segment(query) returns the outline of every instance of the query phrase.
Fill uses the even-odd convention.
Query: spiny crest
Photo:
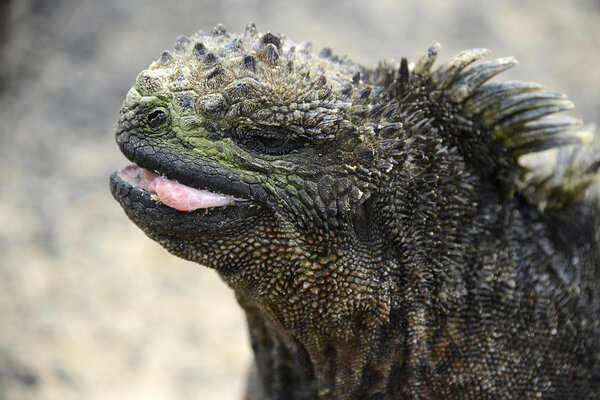
[[[592,148],[583,139],[592,137],[590,133],[579,129],[581,123],[577,118],[553,115],[573,108],[573,103],[562,94],[546,90],[539,84],[520,81],[510,81],[495,83],[485,83],[498,74],[516,65],[517,61],[511,57],[478,62],[490,52],[485,49],[474,49],[463,51],[435,70],[431,71],[440,49],[439,44],[435,44],[412,68],[412,73],[421,79],[429,80],[437,90],[465,111],[464,122],[472,124],[478,115],[485,127],[492,131],[493,139],[500,140],[515,160],[526,154],[569,145],[576,145],[567,161],[559,162],[552,175],[541,178],[532,178],[530,173],[525,177],[526,169],[521,169],[514,175],[518,180],[517,184],[523,192],[534,193],[533,200],[542,208],[553,207],[564,204],[566,200],[575,201],[582,197],[575,195],[577,191],[598,181],[597,173],[600,157],[600,152],[587,151],[585,159],[592,167],[583,167],[578,159],[585,148]],[[594,149],[600,148],[598,139],[594,139]]]
[[[554,210],[559,209],[568,204],[577,203],[589,195],[599,201],[600,165],[600,131],[593,125],[582,128],[579,133],[582,143],[568,147],[561,147],[556,154],[556,163],[549,169],[537,169],[528,172],[526,178],[527,186],[521,189],[528,197],[534,200],[541,210]]]

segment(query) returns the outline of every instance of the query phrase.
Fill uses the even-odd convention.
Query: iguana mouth
[[[152,229],[166,232],[176,230],[182,232],[215,231],[246,220],[266,211],[265,202],[266,194],[258,184],[247,182],[206,163],[178,158],[187,168],[182,168],[176,163],[166,161],[169,155],[162,154],[159,160],[155,155],[144,154],[140,151],[133,151],[127,146],[122,146],[123,153],[134,163],[124,167],[112,175],[110,181],[111,191],[116,200],[120,202],[128,215],[139,225]]]
[[[132,185],[145,190],[151,193],[153,198],[170,207],[180,211],[193,211],[199,209],[204,209],[234,205],[236,200],[234,196],[230,195],[226,195],[209,191],[196,189],[166,178],[145,169],[134,164],[131,164],[116,172],[117,176],[122,180]],[[238,203],[247,201],[243,199],[237,199]]]
[[[162,177],[134,164],[131,164],[114,173],[110,179],[111,192],[115,198],[122,206],[130,218],[139,225],[155,231],[170,232],[176,234],[196,233],[201,231],[214,232],[245,221],[264,212],[265,208],[253,201],[233,196],[196,189]]]

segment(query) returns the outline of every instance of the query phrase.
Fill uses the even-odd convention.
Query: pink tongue
[[[156,194],[161,202],[166,205],[180,211],[192,211],[197,209],[217,207],[230,205],[234,202],[232,197],[206,191],[198,190],[167,179],[142,168],[132,163],[120,170],[118,174],[120,178],[135,186],[139,187]]]

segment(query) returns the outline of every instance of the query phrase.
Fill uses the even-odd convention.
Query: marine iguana
[[[174,52],[167,52],[138,76],[122,107],[116,135],[119,148],[134,163],[111,176],[111,190],[127,214],[145,233],[175,255],[215,269],[233,290],[246,313],[262,394],[249,394],[249,398],[288,399],[428,399],[597,398],[600,390],[600,259],[599,210],[596,187],[600,158],[598,139],[578,127],[578,119],[553,114],[573,107],[569,100],[536,84],[518,81],[491,83],[487,81],[517,63],[512,57],[483,62],[487,49],[473,49],[462,52],[440,67],[433,68],[440,46],[435,45],[415,64],[385,62],[373,69],[361,66],[326,49],[316,54],[308,44],[296,44],[282,34],[260,33],[250,23],[242,35],[232,34],[219,24],[212,32],[177,38]],[[529,171],[518,162],[522,155],[569,144],[575,146],[562,154],[552,172]]]

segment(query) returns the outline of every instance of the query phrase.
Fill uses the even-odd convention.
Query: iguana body
[[[548,115],[572,107],[565,97],[525,82],[484,83],[516,62],[511,58],[475,63],[488,53],[479,49],[465,51],[434,71],[436,45],[417,64],[381,65],[372,71],[325,51],[318,55],[305,45],[296,45],[283,35],[259,34],[251,23],[243,36],[233,35],[218,25],[213,32],[178,39],[174,54],[166,53],[139,76],[123,105],[116,138],[121,149],[134,164],[111,177],[111,189],[133,222],[172,253],[215,269],[233,289],[246,313],[260,382],[268,399],[370,399],[597,398],[600,388],[600,245],[598,200],[589,187],[596,183],[598,162],[582,146],[551,175],[532,177],[517,162],[519,155],[579,141],[576,119]],[[190,187],[219,194],[193,191]]]

